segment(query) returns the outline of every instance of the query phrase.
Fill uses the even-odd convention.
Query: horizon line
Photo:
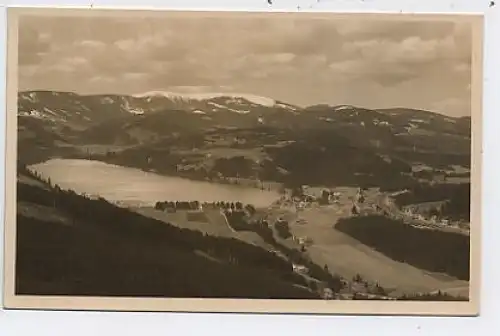
[[[438,114],[452,119],[471,118],[471,115],[451,116],[434,110],[430,110],[419,108],[403,106],[398,106],[378,108],[372,108],[349,104],[339,104],[319,103],[307,105],[305,106],[297,104],[292,104],[282,100],[278,100],[271,97],[250,93],[244,93],[222,92],[218,93],[222,98],[224,94],[245,95],[249,95],[272,99],[277,103],[282,103],[297,107],[304,110],[316,106],[326,106],[330,107],[349,106],[356,108],[360,108],[373,111],[379,111],[395,109],[404,109]],[[89,93],[85,94],[67,90],[66,91],[60,90],[38,89],[18,90],[16,94],[20,94],[34,92],[46,92],[72,94],[85,97],[98,96],[124,96],[138,99],[143,98],[151,97],[154,95],[140,97],[141,94],[106,93]],[[185,93],[170,91],[164,91],[165,93],[169,92],[175,94],[184,95],[201,94],[199,95],[208,94],[215,94],[211,92],[207,93]],[[161,90],[152,90],[145,92],[161,92]],[[199,100],[203,100],[201,97]]]

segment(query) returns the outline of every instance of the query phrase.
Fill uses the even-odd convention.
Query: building
[[[360,214],[360,210],[358,206],[355,204],[354,203],[351,209],[351,213],[354,215],[358,215]]]
[[[340,201],[340,196],[342,195],[338,192],[330,192],[328,201],[330,202],[337,203]]]
[[[307,267],[306,267],[302,265],[293,264],[293,271],[301,274],[305,274],[309,272],[308,271]]]
[[[324,299],[328,300],[335,299],[335,296],[333,290],[329,288],[324,288],[323,291],[323,295],[322,295]]]
[[[308,203],[316,201],[316,198],[312,195],[305,194],[303,198],[305,202],[310,202]]]
[[[304,225],[302,224],[307,224],[307,221],[305,219],[301,218],[297,219],[295,223],[297,224]]]

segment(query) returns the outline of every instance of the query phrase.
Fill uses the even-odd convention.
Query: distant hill
[[[115,95],[111,94],[91,95],[81,95],[70,92],[42,91],[29,91],[18,93],[18,115],[31,117],[46,121],[76,126],[86,126],[125,115],[139,115],[170,110],[182,110],[197,115],[201,118],[205,115],[223,112],[230,112],[243,115],[250,113],[265,113],[269,111],[282,110],[291,112],[301,110],[298,107],[268,98],[249,95],[215,94],[198,97],[177,95],[179,94],[153,92],[139,95]]]
[[[81,156],[91,148],[98,148],[104,154],[112,152],[114,160],[122,164],[140,166],[135,160],[145,161],[148,155],[163,156],[163,164],[172,168],[183,158],[201,168],[220,166],[217,160],[242,156],[252,168],[248,175],[258,175],[262,177],[284,179],[285,175],[297,175],[299,168],[285,157],[309,153],[300,159],[318,163],[328,159],[328,164],[316,164],[315,169],[324,169],[320,176],[337,174],[340,180],[346,179],[348,174],[369,175],[369,167],[382,171],[394,172],[395,162],[399,173],[408,173],[408,166],[417,163],[442,168],[451,165],[470,166],[470,118],[452,118],[434,112],[403,108],[373,110],[347,105],[316,105],[302,108],[266,97],[229,93],[186,95],[168,92],[151,92],[132,96],[120,95],[79,95],[67,92],[32,91],[19,93],[18,125],[20,160],[31,162],[54,156]],[[315,133],[331,142],[318,147],[311,146]],[[210,154],[213,159],[199,159]],[[224,147],[224,155],[217,157]],[[345,170],[338,168],[343,165]]]

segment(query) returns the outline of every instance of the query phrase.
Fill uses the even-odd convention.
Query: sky
[[[343,16],[319,17],[304,13],[300,15],[275,14],[210,16],[167,14],[160,17],[21,17],[19,22],[18,59],[19,90],[47,90],[70,91],[82,94],[133,94],[159,90],[186,93],[221,92],[247,93],[269,97],[300,106],[319,104],[341,105],[346,104],[369,108],[406,107],[429,110],[452,116],[470,115],[472,33],[470,23],[448,21],[380,20],[375,17]]]

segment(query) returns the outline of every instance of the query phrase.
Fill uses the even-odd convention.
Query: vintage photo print
[[[483,19],[474,15],[171,11],[10,8],[8,12],[7,129],[5,255],[5,308],[220,312],[456,315],[479,314],[480,236],[481,102]]]

